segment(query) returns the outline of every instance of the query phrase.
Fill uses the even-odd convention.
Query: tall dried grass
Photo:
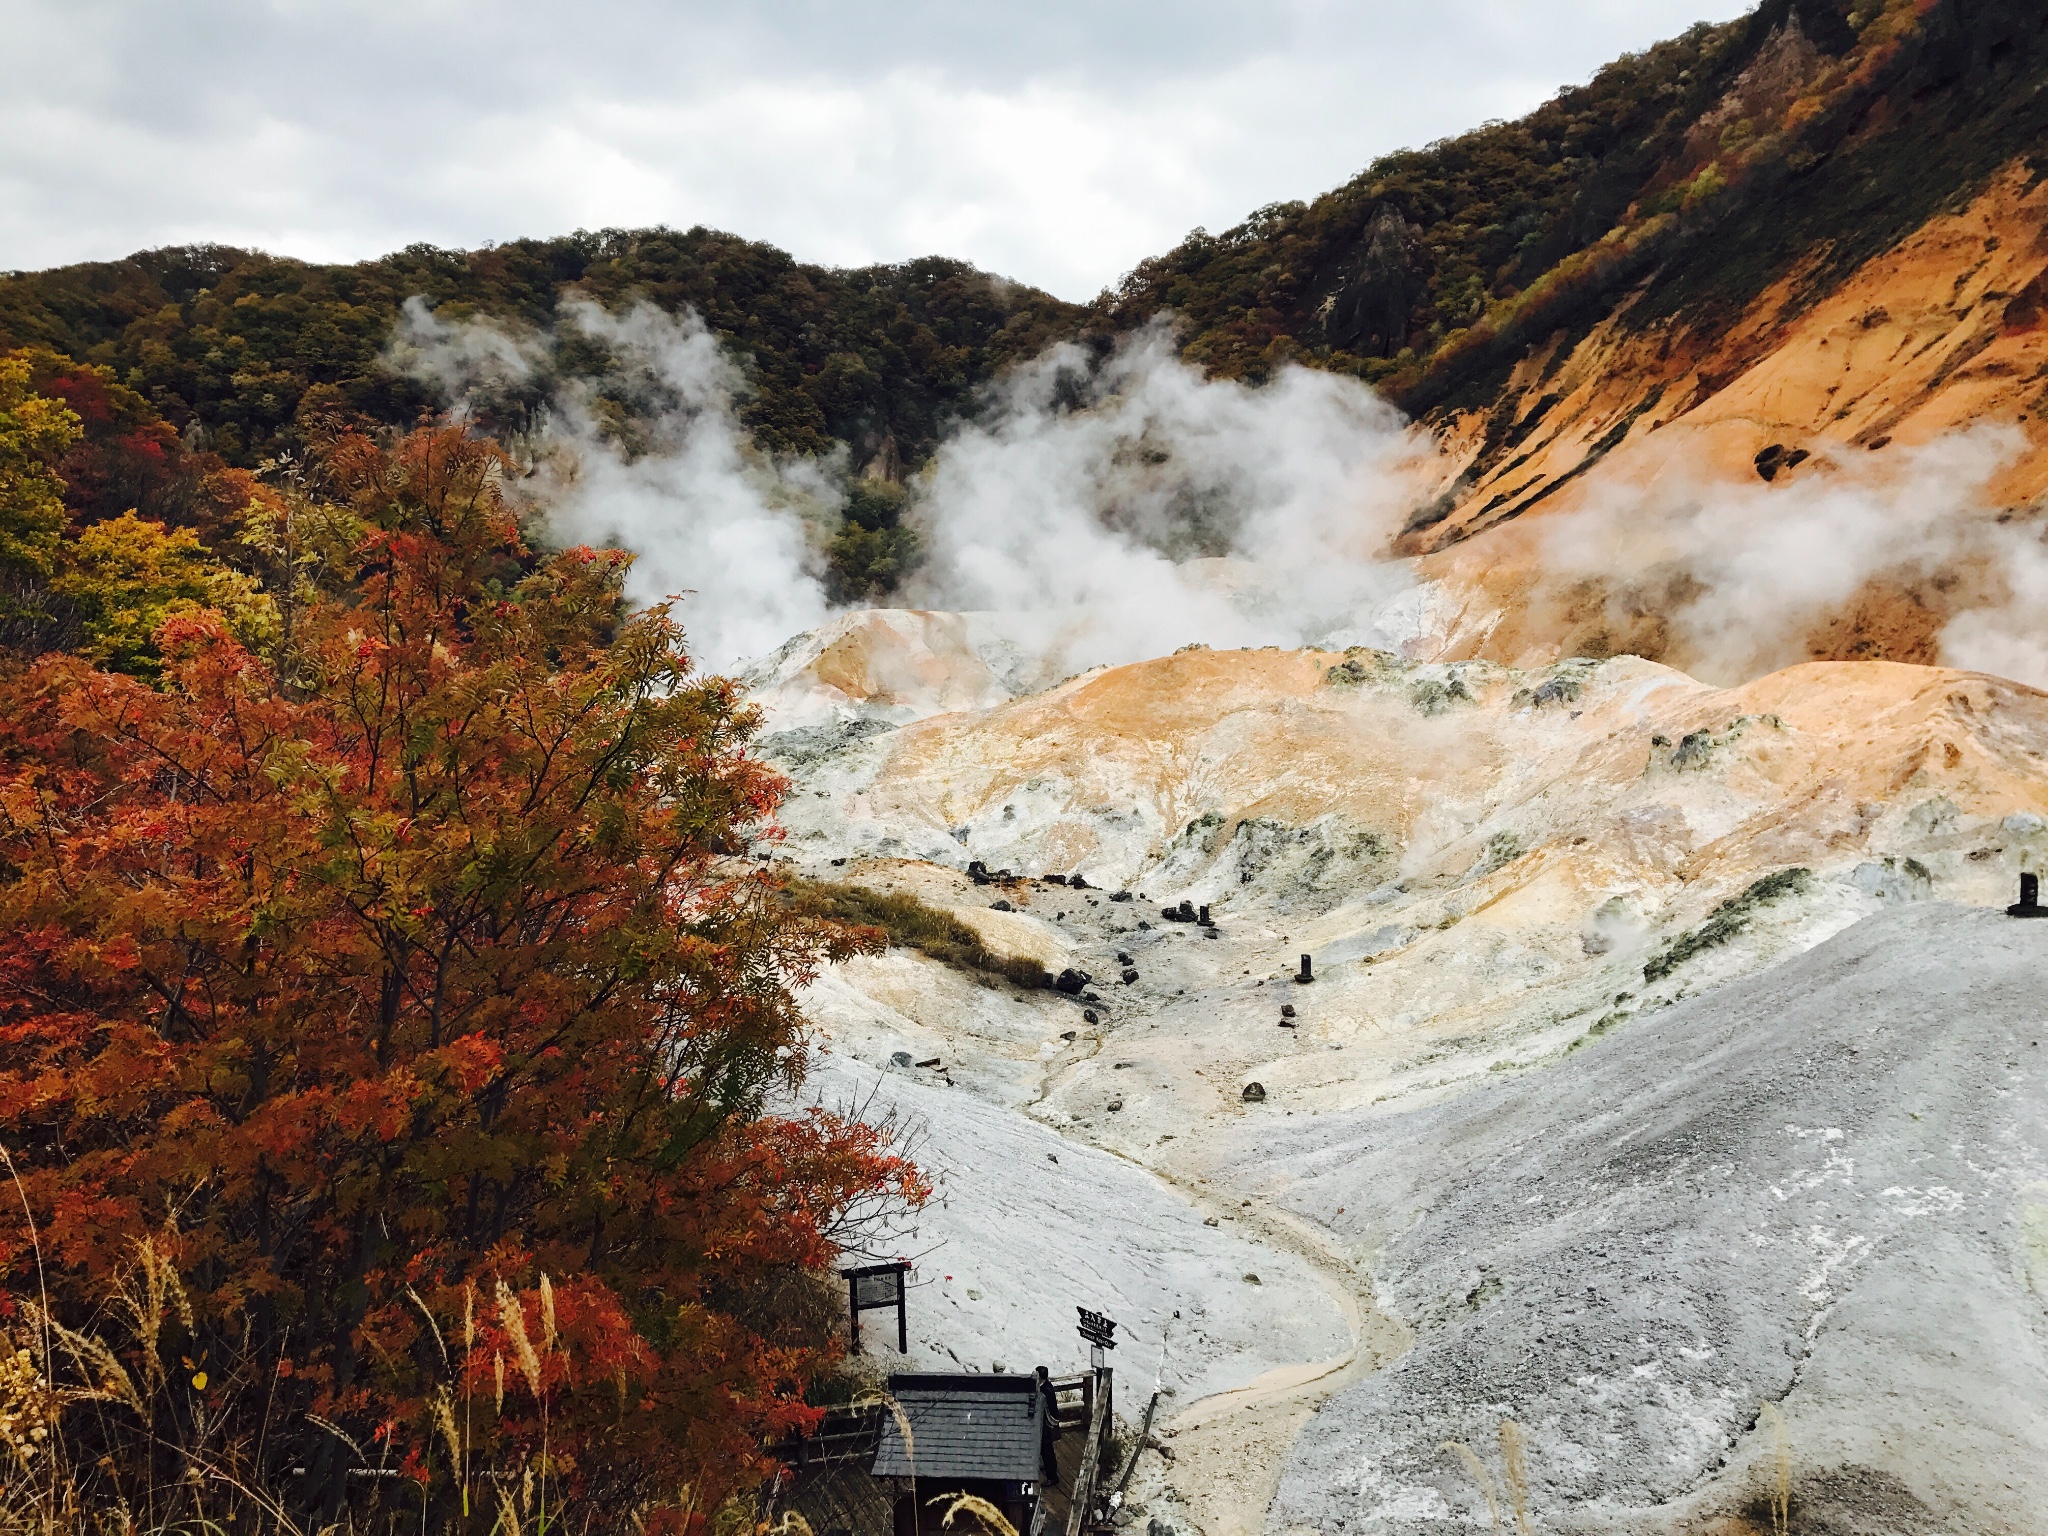
[[[37,1300],[23,1301],[15,1325],[0,1325],[0,1536],[387,1536],[427,1527],[428,1493],[398,1476],[388,1436],[374,1456],[341,1425],[308,1413],[307,1423],[346,1446],[363,1466],[368,1506],[345,1505],[340,1522],[310,1532],[282,1489],[262,1487],[263,1445],[273,1428],[266,1409],[254,1446],[223,1440],[215,1427],[230,1415],[207,1409],[207,1394],[267,1388],[277,1361],[172,1359],[164,1344],[170,1319],[189,1333],[195,1318],[166,1233],[137,1240],[108,1294],[106,1333],[69,1328]],[[439,1321],[415,1293],[447,1372],[427,1402],[429,1449],[446,1450],[448,1474],[460,1492],[461,1528],[490,1536],[547,1536],[568,1517],[549,1452],[547,1358],[566,1348],[556,1326],[552,1280],[538,1286],[539,1341],[533,1338],[519,1294],[500,1281],[493,1296],[521,1378],[539,1401],[542,1417],[541,1450],[506,1467],[479,1468],[472,1367],[480,1340],[473,1287],[464,1293],[459,1364]],[[637,1531],[684,1526],[700,1512],[686,1487],[673,1505],[656,1501],[620,1513]],[[502,1422],[506,1382],[503,1355],[493,1352],[497,1418]],[[738,1506],[708,1522],[721,1536],[739,1536]],[[489,1485],[488,1512],[473,1498],[479,1481]],[[489,1519],[488,1531],[468,1525],[473,1512]]]
[[[1531,1536],[1526,1464],[1526,1431],[1512,1417],[1500,1420],[1498,1435],[1506,1495],[1518,1536]],[[1490,1529],[1497,1533],[1502,1529],[1500,1487],[1477,1452],[1466,1442],[1446,1441],[1439,1447],[1458,1456],[1480,1492],[1488,1512]]]
[[[1760,1409],[1760,1419],[1770,1425],[1773,1441],[1773,1480],[1770,1493],[1770,1511],[1774,1536],[1789,1536],[1789,1513],[1792,1466],[1792,1453],[1788,1424],[1778,1404],[1764,1401]]]

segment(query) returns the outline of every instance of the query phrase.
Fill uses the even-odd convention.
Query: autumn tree
[[[52,594],[64,600],[77,621],[80,655],[110,669],[154,677],[161,663],[154,644],[157,631],[170,618],[212,610],[240,641],[259,645],[276,626],[276,608],[251,576],[231,569],[204,547],[190,529],[170,529],[130,512],[86,527],[63,548],[62,571],[49,583]]]
[[[744,850],[771,827],[782,783],[747,751],[756,721],[727,681],[695,675],[668,610],[623,611],[624,555],[529,550],[504,506],[496,451],[454,430],[419,431],[390,452],[357,437],[329,445],[319,486],[362,535],[349,568],[300,615],[290,655],[274,665],[204,610],[164,622],[158,686],[53,655],[4,685],[0,727],[0,1125],[22,1196],[0,1218],[0,1267],[24,1307],[46,1288],[56,1324],[90,1334],[113,1284],[134,1286],[140,1239],[179,1281],[144,1297],[167,1399],[148,1435],[128,1438],[113,1407],[80,1431],[132,1503],[142,1477],[203,1500],[188,1468],[225,1466],[319,1520],[341,1509],[352,1465],[381,1459],[413,1476],[443,1528],[489,1529],[506,1471],[583,1500],[635,1499],[687,1485],[699,1509],[747,1474],[758,1437],[805,1421],[804,1386],[835,1349],[831,1315],[801,1304],[849,1222],[879,1204],[917,1202],[924,1187],[880,1131],[797,1101],[807,1047],[793,992],[823,963],[876,941],[793,908]],[[135,1381],[150,1368],[133,1339],[117,1341]]]
[[[30,365],[26,356],[0,355],[0,588],[0,619],[10,619],[34,608],[32,594],[36,584],[54,572],[65,523],[64,483],[53,466],[56,458],[76,440],[81,429],[77,417],[61,402],[40,394],[32,386]]]

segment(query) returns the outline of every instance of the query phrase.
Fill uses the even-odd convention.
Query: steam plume
[[[1265,389],[1207,380],[1176,357],[1166,330],[1155,326],[1096,361],[1076,345],[1057,346],[989,393],[978,422],[956,429],[912,492],[911,514],[933,556],[904,597],[928,608],[1001,612],[1016,640],[1052,669],[1131,660],[1194,643],[1222,646],[1400,639],[1373,628],[1373,613],[1409,581],[1378,553],[1433,471],[1431,451],[1378,396],[1354,380],[1289,366]],[[816,532],[838,513],[843,462],[776,461],[752,449],[733,411],[744,380],[694,312],[672,317],[643,304],[615,316],[584,300],[565,300],[552,335],[519,335],[486,321],[442,323],[418,299],[408,303],[389,358],[460,403],[519,387],[542,386],[550,399],[535,447],[535,492],[557,539],[621,545],[639,554],[628,595],[642,602],[685,591],[684,617],[700,660],[717,669],[763,653],[827,616]],[[568,338],[603,346],[612,361],[601,381],[553,379],[550,360]]]
[[[2048,685],[2048,647],[2039,618],[2048,595],[2048,551],[2028,524],[2000,522],[1985,488],[2026,444],[2015,428],[1987,426],[1951,434],[1910,450],[1827,453],[1790,483],[1749,485],[1667,473],[1647,489],[1611,484],[1596,490],[1583,508],[1554,522],[1541,540],[1548,599],[1576,580],[1603,579],[1617,595],[1609,609],[1649,597],[1668,621],[1671,644],[1667,659],[1708,681],[1732,684],[1809,658],[1808,637],[1819,623],[1844,609],[1873,580],[1938,588],[1951,615],[1940,635],[1942,661]]]
[[[828,610],[806,519],[829,519],[841,501],[827,464],[775,460],[753,449],[733,411],[742,376],[694,312],[672,317],[644,303],[616,316],[585,299],[564,300],[553,336],[517,336],[485,321],[443,323],[416,300],[407,302],[391,360],[465,403],[481,392],[538,380],[564,337],[601,345],[610,353],[611,368],[599,382],[580,378],[554,382],[536,450],[533,490],[555,540],[628,548],[639,556],[628,582],[628,597],[643,604],[679,594],[695,658],[707,668],[724,669],[824,620]]]
[[[1123,343],[1098,365],[1077,346],[1061,345],[1011,374],[980,415],[942,443],[916,510],[933,556],[911,591],[926,606],[1028,613],[1067,665],[1128,661],[1196,641],[1216,646],[1289,645],[1370,635],[1373,613],[1409,581],[1382,551],[1433,472],[1432,451],[1387,404],[1354,379],[1288,366],[1264,389],[1206,379],[1176,356],[1165,326],[1154,326]]]

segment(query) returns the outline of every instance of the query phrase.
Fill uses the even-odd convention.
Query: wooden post
[[[1091,1516],[1096,1494],[1095,1485],[1101,1471],[1101,1451],[1109,1433],[1111,1402],[1111,1370],[1105,1366],[1091,1371],[1084,1380],[1084,1403],[1091,1398],[1087,1438],[1075,1479],[1066,1536],[1081,1536]]]

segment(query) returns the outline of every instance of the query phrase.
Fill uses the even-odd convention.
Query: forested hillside
[[[1174,250],[1139,265],[1103,303],[1120,326],[1168,309],[1182,317],[1188,354],[1218,373],[1257,379],[1288,358],[1362,374],[1414,411],[1486,402],[1513,360],[1559,327],[1583,323],[1647,277],[1656,291],[1642,315],[1726,316],[1818,250],[1826,256],[1805,278],[1814,288],[1902,238],[1937,209],[1974,193],[2014,154],[2041,155],[2048,118],[2039,92],[2048,14],[2025,0],[1768,0],[1751,13],[1621,59],[1526,117],[1383,158],[1314,203],[1273,204],[1220,236],[1198,230]]]
[[[707,229],[582,232],[461,253],[419,245],[377,261],[325,266],[220,247],[175,248],[0,280],[0,349],[36,345],[103,368],[187,438],[241,468],[297,443],[300,418],[323,410],[394,426],[446,402],[379,363],[402,302],[420,294],[447,319],[479,314],[541,326],[570,287],[612,306],[641,296],[671,311],[692,305],[745,364],[751,389],[741,417],[762,448],[813,455],[847,443],[853,468],[895,478],[926,459],[943,429],[1004,366],[1062,337],[1132,328],[1170,311],[1188,357],[1214,374],[1258,380],[1287,359],[1365,377],[1413,412],[1433,415],[1491,408],[1517,362],[1564,332],[1581,335],[1625,300],[1636,327],[1679,318],[1710,331],[1797,269],[1800,296],[1813,296],[2048,142],[2048,14],[2022,0],[1768,0],[1747,16],[1628,55],[1523,118],[1383,157],[1315,202],[1270,205],[1221,235],[1198,230],[1083,308],[940,257],[847,271],[805,264],[772,247]],[[1474,468],[1507,451],[1513,419],[1498,422]],[[601,371],[605,359],[569,355],[564,365]]]
[[[486,314],[540,327],[570,284],[606,305],[643,297],[672,312],[691,305],[744,361],[752,391],[740,414],[758,443],[774,452],[821,453],[843,440],[859,466],[922,460],[946,421],[999,369],[1081,324],[1084,310],[939,256],[853,271],[807,265],[768,245],[701,229],[585,232],[464,252],[416,246],[377,261],[327,266],[220,247],[168,248],[112,261],[0,278],[0,350],[38,344],[103,368],[187,436],[199,436],[231,466],[247,467],[299,441],[296,422],[323,409],[402,427],[446,401],[379,364],[403,301],[421,295],[446,318]]]

